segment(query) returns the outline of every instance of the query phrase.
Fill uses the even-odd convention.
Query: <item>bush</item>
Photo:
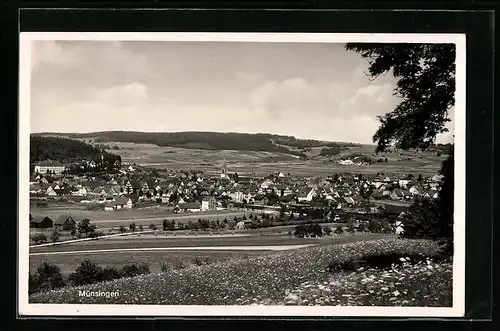
[[[88,235],[89,238],[96,238],[102,235],[102,233],[101,232],[97,232],[93,231],[95,232],[90,232]]]
[[[138,265],[132,264],[131,265],[127,265],[122,268],[121,272],[121,276],[124,277],[132,277],[144,274],[146,274],[150,273],[149,267],[145,264]]]
[[[125,233],[127,231],[125,227],[124,226],[120,226],[119,228],[119,232],[121,233]]]
[[[353,221],[349,221],[347,225],[347,232],[353,234],[354,234],[355,230],[354,223]]]
[[[135,222],[132,222],[129,226],[129,228],[131,232],[135,232],[136,228],[136,226]]]
[[[29,274],[29,294],[41,291],[47,291],[65,286],[66,285],[63,278],[58,266],[45,262],[37,268],[37,272],[33,275]]]
[[[149,229],[152,230],[156,230],[157,228],[155,224],[151,223],[150,225],[149,223]]]
[[[97,281],[108,281],[116,279],[121,278],[121,274],[119,270],[113,267],[106,267],[100,271],[96,277]]]
[[[436,204],[434,201],[428,198],[418,198],[403,215],[402,223],[404,231],[400,234],[403,238],[422,239],[436,239],[436,227],[439,215]]]
[[[203,264],[202,260],[198,257],[195,257],[194,261],[193,259],[193,264],[197,266],[199,266],[203,265]]]
[[[376,219],[373,219],[369,221],[368,227],[368,231],[372,233],[378,233],[382,232],[383,227],[381,222],[380,221]]]
[[[326,270],[331,272],[354,271],[362,267],[367,268],[386,269],[406,263],[417,263],[425,260],[429,258],[439,262],[447,257],[441,251],[438,243],[430,241],[412,240],[404,241],[400,240],[380,241],[378,245],[373,244],[361,243],[357,245],[358,249],[344,252],[331,260],[326,266]]]
[[[323,227],[323,233],[326,235],[331,235],[332,231],[331,227],[327,226]]]
[[[169,270],[168,266],[164,263],[162,263],[161,267],[161,271],[164,273],[169,271]]]
[[[98,275],[102,275],[103,269],[99,266],[89,260],[84,260],[80,265],[75,271],[75,272],[69,275],[68,280],[75,286],[83,285],[87,284],[91,284],[99,281]]]
[[[342,234],[344,233],[343,229],[341,225],[338,225],[335,230],[334,233],[337,234]]]
[[[359,232],[367,232],[368,230],[366,223],[363,221],[362,220],[359,224],[358,229]]]
[[[317,223],[310,223],[308,224],[300,224],[295,227],[295,230],[294,235],[302,238],[306,236],[317,237],[321,237],[323,234],[323,230],[319,224]]]
[[[31,237],[32,241],[36,244],[42,244],[47,242],[47,236],[45,234],[41,233],[37,234],[36,234]]]
[[[55,242],[59,241],[60,236],[58,231],[56,230],[58,229],[54,229],[54,230],[51,235],[50,237],[51,241],[55,243]]]

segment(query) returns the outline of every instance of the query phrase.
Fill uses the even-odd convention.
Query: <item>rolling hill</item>
[[[190,149],[213,150],[231,150],[265,152],[284,153],[294,155],[303,158],[307,157],[307,150],[313,148],[326,148],[342,150],[348,147],[358,146],[358,144],[349,143],[329,142],[313,140],[298,139],[294,137],[264,133],[251,134],[247,133],[194,132],[146,132],[124,131],[107,131],[103,132],[81,133],[40,133],[35,135],[40,136],[61,136],[74,139],[94,139],[95,142],[125,142],[141,144],[151,144],[164,147],[173,147]]]

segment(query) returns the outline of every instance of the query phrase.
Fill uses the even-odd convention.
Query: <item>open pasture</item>
[[[323,147],[316,147],[307,152],[308,159],[302,160],[296,156],[284,153],[226,150],[196,149],[158,146],[150,144],[141,144],[117,142],[109,142],[110,147],[116,146],[120,149],[110,151],[121,156],[124,162],[135,163],[144,166],[161,169],[182,170],[198,170],[210,173],[219,173],[225,159],[229,172],[237,172],[243,174],[252,172],[259,175],[265,175],[279,171],[301,176],[329,175],[333,173],[350,172],[369,174],[380,172],[397,174],[406,173],[429,175],[435,174],[439,169],[442,161],[447,156],[439,156],[429,152],[416,152],[410,151],[381,153],[378,157],[374,155],[375,145],[364,145],[348,148],[330,159],[319,155]],[[369,166],[341,165],[333,162],[341,157],[358,153],[375,158],[388,158],[388,163],[375,163]]]

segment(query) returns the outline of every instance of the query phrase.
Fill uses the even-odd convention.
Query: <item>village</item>
[[[353,216],[384,215],[398,216],[406,210],[417,197],[437,198],[441,176],[437,174],[431,177],[424,177],[407,174],[389,175],[381,173],[375,174],[336,173],[329,176],[318,176],[302,177],[280,172],[262,176],[247,174],[230,173],[224,159],[218,173],[209,174],[198,171],[168,171],[162,174],[156,172],[152,175],[149,169],[133,164],[124,164],[111,171],[92,176],[85,172],[74,173],[74,165],[65,165],[55,162],[45,162],[36,164],[30,180],[30,198],[39,207],[53,201],[71,202],[67,208],[84,208],[112,213],[119,211],[142,210],[156,206],[162,206],[172,214],[202,214],[207,212],[242,211],[265,214],[277,214],[286,215],[289,220],[312,219],[317,221],[322,218],[328,221],[345,222]],[[30,214],[30,228],[51,228],[70,230],[81,220],[63,211],[59,217],[51,217],[43,214],[43,208],[38,208],[36,214]],[[99,166],[94,162],[82,161],[91,169]],[[243,219],[248,226],[253,220]]]

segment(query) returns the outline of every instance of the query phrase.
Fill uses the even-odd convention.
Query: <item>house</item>
[[[216,210],[217,206],[217,203],[215,198],[213,197],[204,197],[201,204],[201,211],[212,210]]]
[[[373,191],[371,195],[373,199],[381,199],[383,198],[382,193],[381,193],[378,191]]]
[[[347,203],[349,205],[354,205],[355,203],[354,199],[351,197],[345,197],[343,198],[346,204]]]
[[[42,216],[34,216],[30,221],[30,227],[33,228],[52,228],[53,226],[53,221],[51,218]]]
[[[399,216],[404,212],[408,210],[409,207],[407,206],[391,204],[386,204],[382,206],[380,206],[379,211],[383,213],[388,215]]]
[[[131,198],[130,197],[122,196],[114,199],[113,204],[115,205],[116,209],[131,209],[133,206],[133,202]]]
[[[178,207],[180,211],[187,212],[197,212],[201,211],[201,204],[197,202],[192,202],[194,203],[179,203],[177,207]]]
[[[245,228],[245,223],[244,221],[240,221],[236,223],[235,228],[237,230],[244,230]]]
[[[76,226],[76,221],[69,215],[60,215],[53,223],[53,224],[56,229],[63,230],[71,230],[75,228]]]
[[[66,166],[62,164],[57,162],[44,161],[37,164],[36,164],[34,169],[35,173],[44,174],[48,174],[46,173],[53,174],[59,174],[63,173],[66,169]]]
[[[394,189],[391,194],[390,197],[392,200],[400,200],[404,198],[404,196],[403,192],[399,189]]]
[[[49,186],[46,191],[46,194],[49,196],[57,196],[57,195],[56,191],[51,187],[53,186]]]

